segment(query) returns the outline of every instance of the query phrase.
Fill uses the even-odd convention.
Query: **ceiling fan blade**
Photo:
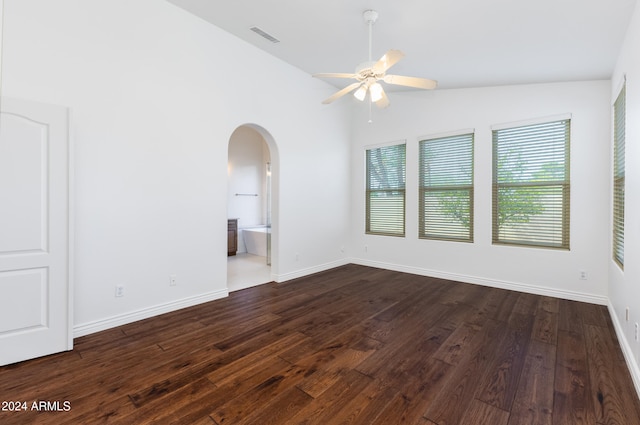
[[[393,49],[386,52],[372,67],[372,69],[375,73],[380,74],[385,72],[392,66],[405,56],[404,53],[398,50],[393,50]]]
[[[311,75],[316,78],[355,78],[356,76],[355,74],[341,73],[319,73]]]
[[[389,100],[384,91],[384,90],[381,92],[382,98],[375,102],[376,106],[380,107],[381,108],[385,108],[389,106],[390,104]]]
[[[402,76],[396,75],[385,75],[383,79],[384,82],[389,84],[405,86],[423,89],[433,89],[437,86],[437,82],[433,80],[423,78]]]
[[[331,96],[323,101],[322,103],[324,104],[328,104],[347,94],[356,88],[362,83],[359,82],[355,82],[335,93]]]

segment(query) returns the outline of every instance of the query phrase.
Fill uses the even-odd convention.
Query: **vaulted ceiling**
[[[362,17],[363,10],[373,9],[379,12],[379,18],[373,28],[373,60],[392,48],[402,50],[407,55],[389,73],[436,79],[440,88],[453,88],[601,79],[610,78],[636,0],[319,0],[168,0],[174,4],[196,15],[310,74],[325,72],[353,72],[358,64],[368,59],[368,28]],[[274,44],[249,29],[256,26],[280,41]],[[327,80],[338,86],[343,86],[349,81]],[[256,63],[254,72],[260,72],[260,64]]]

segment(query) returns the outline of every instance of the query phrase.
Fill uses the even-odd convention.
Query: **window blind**
[[[492,235],[493,243],[566,249],[570,249],[570,119],[503,129],[493,130],[493,218]]]
[[[625,192],[625,126],[626,104],[626,85],[623,87],[614,104],[614,161],[613,168],[614,172],[613,195],[613,259],[622,269],[624,264],[624,214]]]
[[[406,167],[406,144],[398,144],[367,150],[366,154],[366,234],[372,234],[394,236],[405,236],[405,189]]]
[[[474,134],[464,134],[454,136],[430,139],[420,141],[419,160],[419,238],[430,239],[473,242],[473,148]]]

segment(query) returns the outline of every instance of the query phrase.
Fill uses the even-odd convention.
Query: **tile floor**
[[[271,267],[266,264],[266,257],[258,256],[245,253],[240,253],[236,255],[228,257],[227,282],[228,288],[230,292],[251,287],[270,282],[272,281],[271,274]]]

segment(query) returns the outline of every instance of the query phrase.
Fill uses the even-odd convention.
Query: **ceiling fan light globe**
[[[383,93],[383,89],[381,85],[377,82],[372,84],[369,88],[372,102],[376,102],[380,100],[383,96],[382,93]]]
[[[364,100],[366,96],[367,90],[366,86],[362,85],[354,92],[354,96],[357,100],[362,101]]]

